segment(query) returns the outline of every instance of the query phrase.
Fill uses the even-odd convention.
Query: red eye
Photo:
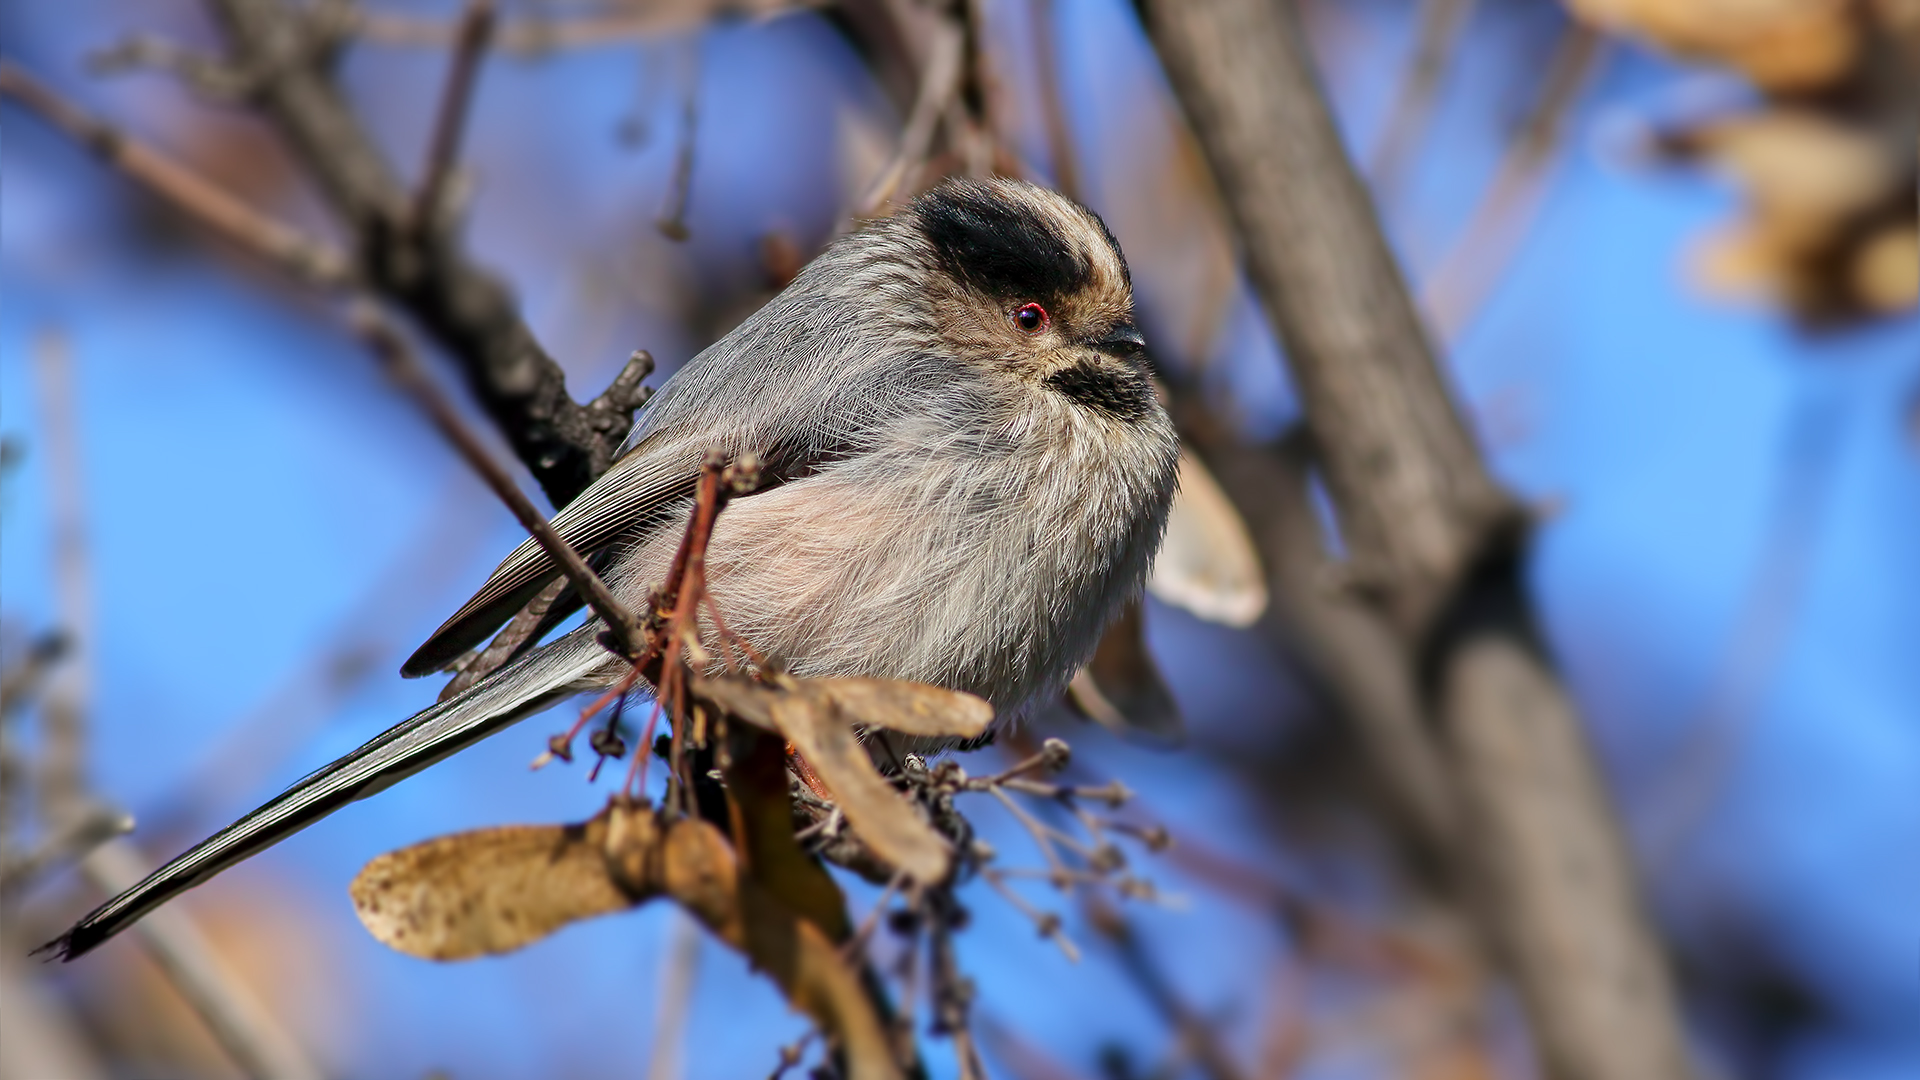
[[[1012,318],[1016,326],[1024,332],[1033,333],[1045,328],[1049,320],[1048,314],[1042,306],[1036,303],[1028,303],[1012,312]]]

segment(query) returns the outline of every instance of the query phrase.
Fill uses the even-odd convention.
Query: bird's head
[[[937,334],[960,356],[985,366],[992,376],[1020,381],[1028,391],[1054,393],[1110,419],[1141,420],[1156,411],[1144,340],[1134,322],[1130,275],[1119,246],[1098,216],[1064,196],[1018,180],[958,180],[945,182],[919,198],[901,215],[901,223],[919,241],[929,266],[925,282]]]

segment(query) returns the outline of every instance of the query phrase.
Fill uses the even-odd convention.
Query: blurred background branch
[[[1427,723],[1404,734],[1438,733],[1457,784],[1454,801],[1476,842],[1451,846],[1453,865],[1472,865],[1477,920],[1517,978],[1547,1074],[1565,1080],[1683,1077],[1690,1073],[1677,1003],[1657,938],[1644,919],[1635,871],[1564,688],[1546,658],[1519,577],[1523,522],[1487,472],[1458,415],[1367,195],[1345,154],[1293,12],[1262,0],[1198,0],[1187,4],[1143,3],[1147,25],[1244,241],[1249,270],[1299,380],[1316,463],[1327,478],[1357,583],[1403,639],[1402,669],[1419,679]]]

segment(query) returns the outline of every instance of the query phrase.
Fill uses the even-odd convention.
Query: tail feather
[[[605,662],[605,652],[594,638],[599,624],[591,623],[534,652],[456,697],[420,712],[343,757],[311,773],[278,796],[159,868],[138,884],[101,905],[58,938],[34,951],[70,960],[83,955],[173,897],[277,843],[353,801],[368,797],[583,688],[583,681]]]

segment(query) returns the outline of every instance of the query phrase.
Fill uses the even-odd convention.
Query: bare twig
[[[1777,470],[1770,528],[1731,634],[1696,712],[1683,727],[1680,746],[1664,756],[1638,812],[1654,872],[1677,869],[1677,861],[1689,851],[1709,810],[1724,796],[1740,755],[1763,710],[1763,695],[1771,686],[1805,603],[1821,527],[1828,520],[1837,476],[1835,461],[1844,425],[1831,399],[1801,398],[1792,407],[1789,438]]]
[[[351,275],[342,253],[244,204],[238,198],[177,161],[133,139],[120,130],[92,116],[12,64],[0,62],[0,95],[13,98],[173,207],[230,242],[314,284],[331,287],[345,283]]]
[[[526,55],[541,55],[563,49],[618,46],[646,38],[696,27],[717,16],[746,13],[775,14],[784,10],[803,10],[826,6],[826,0],[718,0],[705,4],[648,4],[596,13],[561,17],[532,16],[500,25],[494,47],[502,52]],[[353,29],[368,42],[387,46],[421,48],[444,48],[456,44],[460,24],[440,19],[360,8],[355,11]]]
[[[352,317],[356,329],[373,349],[392,378],[415,399],[446,438],[513,513],[565,575],[607,627],[627,657],[639,657],[646,645],[638,623],[613,595],[604,582],[533,505],[423,369],[399,331],[368,303],[356,304]]]
[[[933,40],[914,103],[904,128],[896,152],[858,203],[856,216],[870,216],[899,191],[908,174],[922,166],[929,155],[936,126],[960,89],[965,39],[960,29],[946,20],[934,22]]]
[[[686,241],[690,235],[686,222],[694,169],[696,141],[698,130],[698,93],[702,66],[700,41],[696,38],[686,44],[682,61],[681,114],[668,190],[660,212],[656,219],[656,228],[667,238],[676,241]]]
[[[457,362],[471,391],[555,505],[563,505],[606,469],[625,436],[636,400],[580,405],[568,397],[564,372],[538,344],[503,282],[471,259],[452,235],[418,233],[407,226],[414,198],[335,83],[330,46],[342,31],[337,4],[309,8],[279,0],[206,0],[231,47],[228,61],[258,77],[255,99],[262,116],[276,129],[343,227],[351,232],[367,285],[407,311]]]
[[[1085,905],[1089,923],[1112,947],[1120,962],[1121,970],[1186,1045],[1197,1065],[1213,1080],[1247,1080],[1247,1075],[1226,1050],[1216,1029],[1189,1006],[1124,916],[1119,911],[1090,896]]]
[[[701,958],[702,932],[699,924],[686,914],[680,913],[672,920],[671,943],[660,984],[660,991],[646,1078],[650,1080],[675,1080],[682,1072],[680,1059],[687,1032],[688,1015]]]
[[[1463,31],[1476,5],[1475,0],[1422,0],[1415,35],[1415,47],[1399,82],[1389,116],[1370,157],[1370,173],[1382,202],[1390,203],[1420,142],[1436,105],[1439,87]]]
[[[1078,948],[1064,932],[1064,923],[1060,915],[1054,912],[1041,910],[1005,882],[1007,874],[988,868],[980,876],[1005,900],[1032,923],[1040,936],[1053,941],[1070,962],[1077,963],[1082,959]],[[1060,879],[1050,873],[1049,880],[1057,883]]]
[[[19,897],[44,875],[65,865],[81,860],[101,845],[132,830],[135,822],[127,813],[94,806],[68,819],[66,823],[44,838],[38,846],[0,867],[0,902],[11,902]]]
[[[1503,273],[1542,200],[1543,175],[1559,146],[1566,116],[1597,69],[1605,42],[1598,31],[1578,21],[1570,21],[1563,31],[1543,78],[1539,100],[1516,132],[1492,180],[1456,240],[1428,276],[1421,300],[1443,343],[1457,339]]]
[[[317,1080],[325,1074],[262,1004],[221,962],[194,923],[179,906],[168,906],[152,912],[131,929],[168,980],[246,1075],[274,1080]],[[80,864],[94,886],[110,896],[140,881],[147,863],[128,840],[112,840],[93,851]]]
[[[217,962],[184,913],[170,908],[142,922],[137,930],[163,973],[247,1075],[298,1080],[322,1075],[298,1045]],[[56,572],[60,621],[82,643],[90,636],[89,570],[81,515],[78,452],[67,356],[55,339],[44,339],[40,365],[47,392],[44,404],[49,464],[56,477],[55,532],[61,563]],[[88,670],[71,659],[49,688],[41,713],[45,729],[39,779],[46,819],[62,829],[47,857],[52,860],[125,823],[120,817],[103,824],[85,821],[94,805],[86,794],[81,773]],[[80,868],[96,887],[112,896],[127,888],[144,876],[143,859],[127,840],[113,839],[94,847],[80,861]]]
[[[85,814],[90,805],[85,795],[86,712],[91,688],[89,654],[93,625],[93,581],[83,499],[85,485],[72,349],[63,332],[49,329],[36,336],[32,347],[52,505],[50,509],[54,555],[53,576],[57,615],[69,646],[52,671],[42,707],[42,740],[34,779],[43,821],[57,827]]]
[[[478,72],[494,28],[495,12],[492,0],[471,0],[459,20],[448,76],[430,138],[426,165],[408,221],[415,231],[430,231],[440,222],[447,186],[457,163],[462,136],[466,128]]]
[[[46,678],[68,651],[69,641],[66,635],[59,632],[48,632],[38,636],[27,646],[25,655],[0,675],[0,719],[9,718],[33,698]]]
[[[881,894],[876,900],[867,915],[853,933],[841,947],[842,958],[849,963],[857,963],[879,923],[886,914],[891,900],[907,881],[906,874],[896,871]],[[796,840],[801,840],[800,836],[796,833]],[[840,813],[836,806],[834,814]],[[826,821],[834,820],[831,815]]]
[[[243,102],[257,83],[248,73],[222,63],[215,58],[191,51],[173,42],[145,35],[136,35],[89,56],[89,66],[96,74],[111,75],[142,69],[169,73],[182,80],[202,96],[225,102]]]
[[[1054,0],[1031,0],[1028,6],[1030,25],[1030,46],[1034,52],[1041,113],[1045,129],[1054,188],[1071,199],[1081,199],[1078,157],[1073,142],[1072,130],[1067,118],[1061,74],[1061,39],[1058,33],[1058,13]]]

